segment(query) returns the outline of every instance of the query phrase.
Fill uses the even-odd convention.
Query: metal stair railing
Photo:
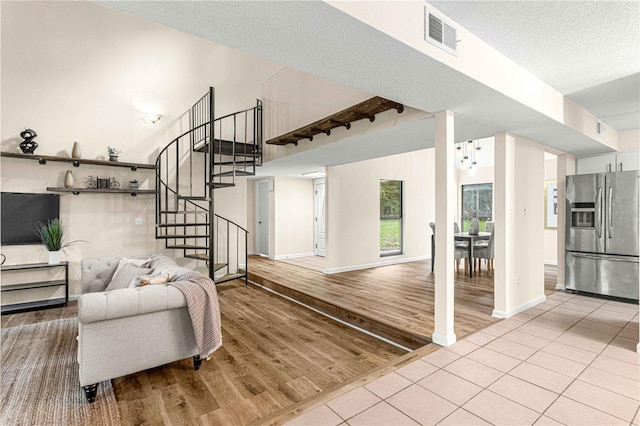
[[[218,282],[244,277],[247,283],[248,241],[248,231],[234,222],[215,214],[214,189],[235,185],[235,177],[255,174],[255,166],[262,164],[262,104],[259,99],[255,107],[214,119],[215,90],[211,88],[191,109],[189,119],[189,130],[175,139],[160,152],[156,160],[156,238],[165,239],[165,247],[183,250],[184,257],[207,261],[210,277]]]

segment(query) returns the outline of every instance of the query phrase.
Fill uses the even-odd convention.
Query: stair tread
[[[258,145],[253,142],[245,142],[229,140],[221,139],[214,139],[214,149],[231,149],[235,146],[236,151],[242,150],[247,152],[252,151],[259,151]],[[194,150],[202,152],[209,143],[208,136],[206,140],[200,140]]]
[[[184,226],[207,226],[211,225],[207,222],[204,222],[200,223],[170,223],[158,224],[157,226],[161,228],[177,227]]]
[[[234,187],[235,185],[235,183],[216,182],[210,183],[212,182],[207,182],[208,187],[209,186],[213,186],[215,188],[219,188]]]
[[[183,210],[181,211],[160,211],[161,214],[208,214],[208,210],[189,210],[185,211]]]
[[[215,165],[232,166],[232,165],[241,166],[253,166],[253,165],[257,166],[261,166],[262,165],[254,161],[245,161],[239,160],[241,161],[218,161],[214,162]]]
[[[253,172],[248,172],[240,170],[236,170],[234,171],[230,171],[219,173],[213,174],[214,177],[233,176],[235,173],[235,176],[253,176],[256,174]]]
[[[178,195],[178,199],[187,200],[192,200],[209,201],[210,199],[209,197],[201,196],[184,196]]]
[[[198,238],[207,238],[210,236],[208,235],[160,235],[155,237],[158,239],[179,239]]]
[[[174,245],[166,246],[166,248],[173,249],[187,249],[204,250],[208,250],[209,246],[203,246],[188,244],[177,244],[179,245]]]
[[[223,276],[215,280],[215,284],[220,283],[240,278],[244,278],[247,274],[243,272],[244,273],[232,273],[226,274]]]

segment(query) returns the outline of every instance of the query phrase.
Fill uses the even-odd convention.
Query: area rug
[[[77,318],[72,318],[3,329],[1,333],[0,400],[0,425],[120,425],[120,418],[118,408],[110,381],[100,382],[96,401],[90,404],[85,401],[84,393],[79,384],[79,369],[77,361]]]

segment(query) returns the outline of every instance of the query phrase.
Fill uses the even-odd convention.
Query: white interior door
[[[314,180],[314,254],[318,256],[325,256],[325,183],[324,179]]]
[[[262,181],[257,183],[256,210],[256,230],[255,245],[257,253],[267,256],[269,255],[269,193],[270,181]]]

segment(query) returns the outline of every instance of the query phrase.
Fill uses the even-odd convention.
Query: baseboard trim
[[[305,257],[315,256],[315,253],[311,252],[307,252],[309,253],[300,253],[296,254],[280,255],[276,256],[272,259],[277,260],[282,260],[294,258]]]
[[[562,291],[566,290],[566,288],[565,284],[557,283],[556,284],[555,288],[556,290],[560,290]]]
[[[456,335],[453,333],[446,335],[441,334],[437,333],[433,333],[432,338],[432,342],[440,346],[447,347],[448,347],[456,343]]]
[[[639,353],[640,353],[640,343],[638,343],[637,346],[636,352]]]
[[[325,269],[323,272],[326,274],[331,274],[343,272],[353,271],[372,268],[404,263],[419,261],[429,259],[429,257],[425,256],[417,256],[419,257],[406,258],[392,259],[386,260],[382,262],[349,266],[344,267],[332,268]]]
[[[544,263],[545,265],[558,266],[557,261],[547,260],[545,260]]]
[[[496,318],[505,319],[509,318],[534,306],[538,304],[542,303],[546,301],[546,295],[541,296],[536,298],[519,306],[514,308],[507,311],[503,311],[494,309],[492,313],[492,317]]]

